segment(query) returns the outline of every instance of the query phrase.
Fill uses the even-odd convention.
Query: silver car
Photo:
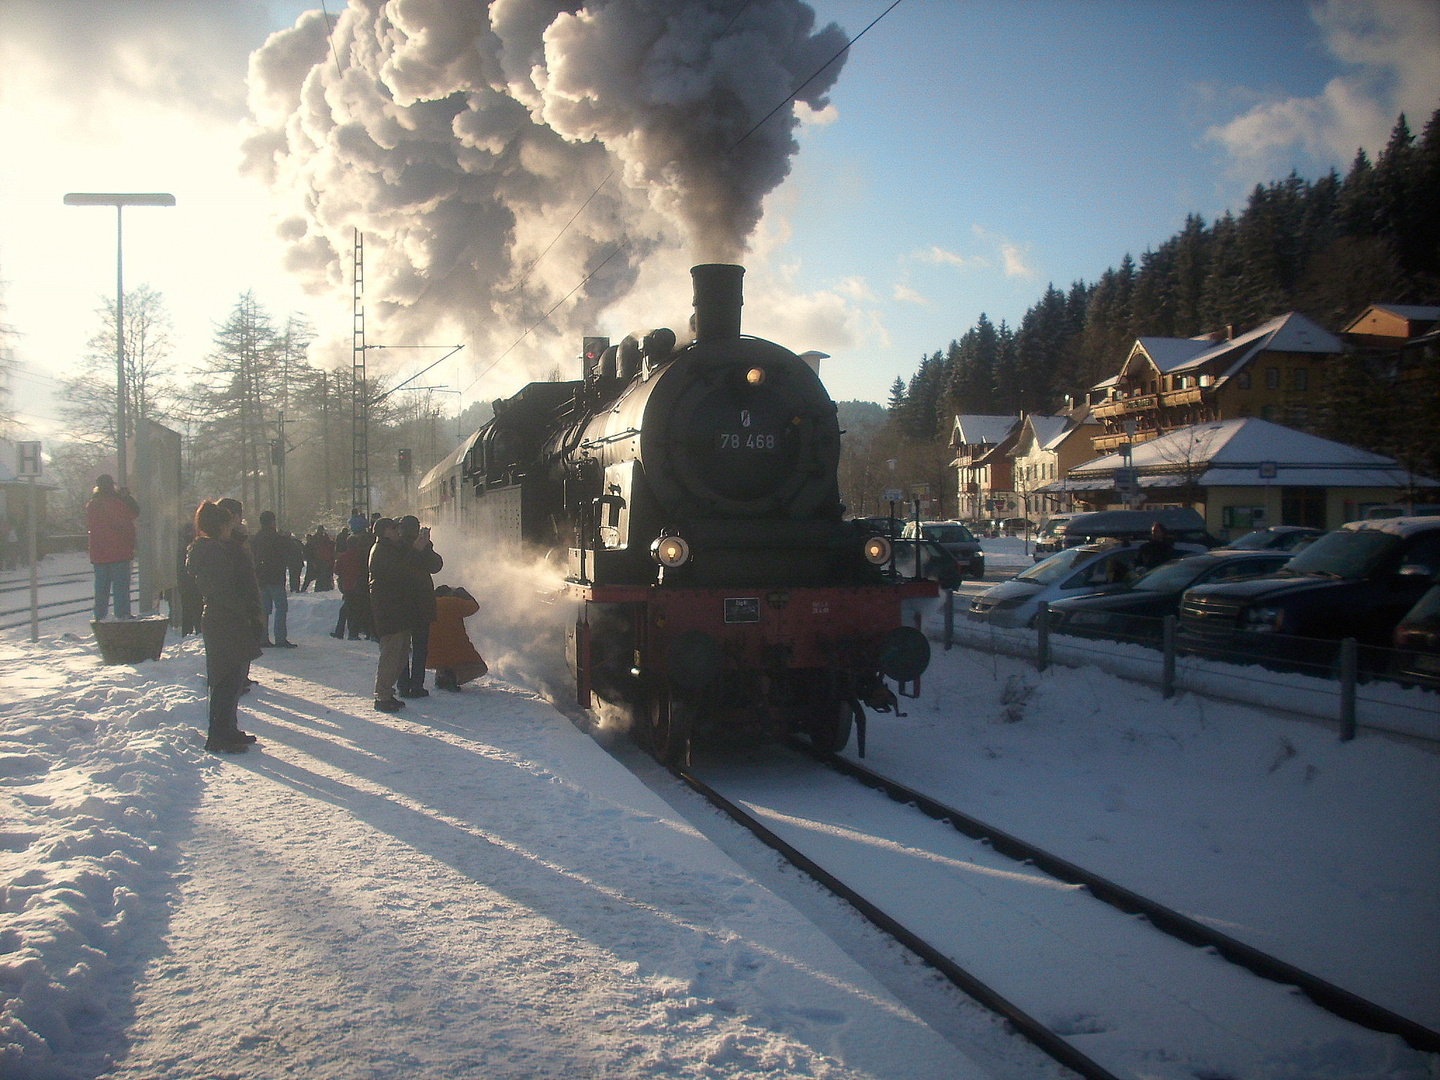
[[[1010,580],[997,584],[974,598],[969,609],[969,618],[1005,627],[1024,627],[1033,625],[1041,603],[1070,597],[1117,591],[1126,587],[1138,575],[1135,562],[1140,543],[1111,543],[1067,548],[1037,563]],[[1176,551],[1181,556],[1189,551]]]

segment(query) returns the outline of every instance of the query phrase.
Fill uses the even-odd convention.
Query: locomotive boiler
[[[612,345],[604,338],[585,338],[582,380],[531,384],[494,406],[494,417],[424,478],[421,513],[451,521],[490,544],[514,543],[564,561],[566,588],[581,604],[567,649],[580,705],[592,706],[594,697],[625,707],[662,760],[681,756],[698,733],[716,731],[804,732],[822,750],[839,750],[857,727],[863,754],[865,707],[886,712],[897,705],[886,679],[902,687],[917,680],[929,662],[929,641],[904,619],[905,601],[937,595],[933,582],[901,580],[893,572],[889,542],[845,522],[836,478],[841,439],[835,405],[807,360],[778,344],[740,333],[743,267],[715,264],[694,267],[693,341],[681,348],[668,328]]]

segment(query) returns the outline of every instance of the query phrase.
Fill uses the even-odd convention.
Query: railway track
[[[93,573],[77,571],[57,574],[48,574],[37,581],[38,605],[38,621],[45,621],[77,615],[93,610]],[[31,621],[30,584],[27,577],[0,582],[0,630],[28,627]],[[57,593],[74,593],[77,589],[83,591],[83,595],[57,596]],[[132,605],[136,598],[132,587]]]
[[[1011,873],[991,867],[982,872],[1014,878],[1047,875],[1051,889],[1068,887],[1074,900],[1099,900],[1129,917],[1117,927],[1120,934],[1152,935],[1156,929],[1193,948],[1154,949],[1152,943],[1121,947],[1121,953],[1173,955],[1181,974],[1155,976],[1139,972],[1146,991],[1163,1004],[1172,996],[1184,1010],[1205,1016],[1223,1041],[1242,1029],[1246,1007],[1224,999],[1251,995],[1262,1003],[1250,1007],[1256,1015],[1271,1007],[1303,1013],[1289,1020],[1306,1038],[1315,1018],[1297,1001],[1292,987],[1337,1019],[1400,1038],[1417,1051],[1440,1053],[1440,1034],[1235,939],[845,759],[802,749],[838,781],[843,776],[885,793],[903,814],[906,807],[944,823],[988,852],[1022,864]],[[1060,1064],[1088,1079],[1135,1075],[1104,1053],[1087,1053],[1075,1043],[1105,1047],[1106,1028],[1083,1010],[1056,1018],[1049,1007],[1033,1008],[1003,988],[1006,965],[983,955],[977,965],[957,959],[953,941],[938,940],[919,907],[874,875],[847,871],[832,834],[850,830],[873,845],[882,833],[867,823],[848,825],[843,814],[827,817],[819,786],[810,778],[802,779],[804,814],[767,803],[763,779],[749,788],[724,768],[672,768],[678,778],[940,972],[961,991],[1006,1019],[1017,1032]],[[1205,985],[1216,978],[1216,958],[1230,974],[1217,977],[1223,1004],[1191,1003],[1186,989],[1172,994],[1169,986]],[[1281,985],[1268,991],[1255,979],[1237,994],[1232,987],[1248,978],[1244,970]],[[1053,913],[1026,917],[1046,931],[1054,927]],[[910,891],[926,891],[922,871],[917,871]],[[1096,984],[1111,985],[1113,971],[1096,972]],[[891,870],[892,879],[910,877],[910,870]],[[926,852],[915,863],[944,859]],[[1321,1024],[1344,1031],[1346,1026],[1329,1019]],[[908,848],[914,841],[898,840],[893,846]],[[1195,975],[1196,964],[1212,966]],[[1156,1052],[1166,1051],[1162,1035]],[[1071,975],[1078,986],[1089,980]],[[1032,894],[1045,891],[1028,884]]]
[[[1030,864],[1061,881],[1085,887],[1092,896],[1128,915],[1142,915],[1157,929],[1188,944],[1211,949],[1228,960],[1264,978],[1299,989],[1317,1005],[1336,1016],[1371,1029],[1400,1036],[1414,1049],[1440,1054],[1440,1034],[1148,898],[955,809],[839,755],[820,755],[796,742],[794,746],[822,763],[935,819],[949,822],[957,831],[1017,861]]]

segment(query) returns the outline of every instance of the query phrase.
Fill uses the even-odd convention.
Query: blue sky
[[[1065,288],[1166,240],[1192,211],[1207,217],[1242,208],[1250,187],[1296,170],[1307,178],[1347,167],[1359,145],[1377,153],[1402,109],[1417,131],[1440,101],[1440,5],[1431,0],[1081,1],[904,0],[854,46],[824,114],[802,128],[788,181],[771,194],[747,264],[747,330],[832,354],[821,370],[835,398],[884,401],[894,377],[910,378],[923,354],[944,349],[983,313],[1014,325],[1050,281]],[[174,318],[177,359],[194,363],[240,294],[250,289],[274,312],[301,311],[332,341],[321,362],[347,362],[350,292],[308,297],[282,269],[270,235],[268,194],[236,174],[247,55],[309,5],[238,0],[231,5],[117,0],[101,9],[80,0],[0,0],[0,139],[21,151],[0,158],[0,278],[20,365],[12,384],[24,413],[17,437],[41,437],[55,427],[42,391],[74,363],[95,326],[94,310],[114,289],[114,215],[59,205],[67,190],[174,190],[176,209],[132,211],[126,217],[126,285],[148,283],[164,294]],[[819,25],[835,20],[853,37],[885,9],[891,0],[813,0]],[[499,368],[470,391],[485,399],[506,395],[542,371]]]
[[[803,254],[801,287],[852,277],[864,278],[888,329],[891,346],[869,361],[838,355],[828,376],[837,397],[882,395],[897,373],[908,379],[921,355],[945,347],[982,313],[1015,323],[1049,282],[1093,281],[1128,252],[1137,257],[1178,230],[1191,211],[1211,220],[1228,209],[1240,210],[1255,182],[1281,178],[1292,168],[1310,178],[1333,166],[1344,172],[1363,138],[1372,151],[1390,126],[1335,130],[1354,119],[1317,108],[1332,81],[1354,79],[1391,123],[1402,106],[1386,66],[1342,64],[1310,6],[1302,3],[951,2],[906,0],[860,40],[833,95],[837,122],[808,131],[790,183],[795,190],[794,248]],[[1268,146],[1220,138],[1225,126],[1288,103],[1308,103],[1317,117],[1313,132],[1291,131],[1294,143]],[[887,5],[856,0],[816,4],[820,16],[836,18],[854,34]],[[1440,80],[1431,64],[1427,110],[1410,118],[1416,130],[1440,101]]]

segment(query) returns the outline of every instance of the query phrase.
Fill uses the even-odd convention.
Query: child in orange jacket
[[[465,618],[478,612],[479,604],[463,587],[452,589],[443,585],[435,587],[436,615],[431,625],[426,667],[436,671],[436,688],[458,692],[463,684],[483,676],[488,670],[488,666],[470,641],[464,623]]]

